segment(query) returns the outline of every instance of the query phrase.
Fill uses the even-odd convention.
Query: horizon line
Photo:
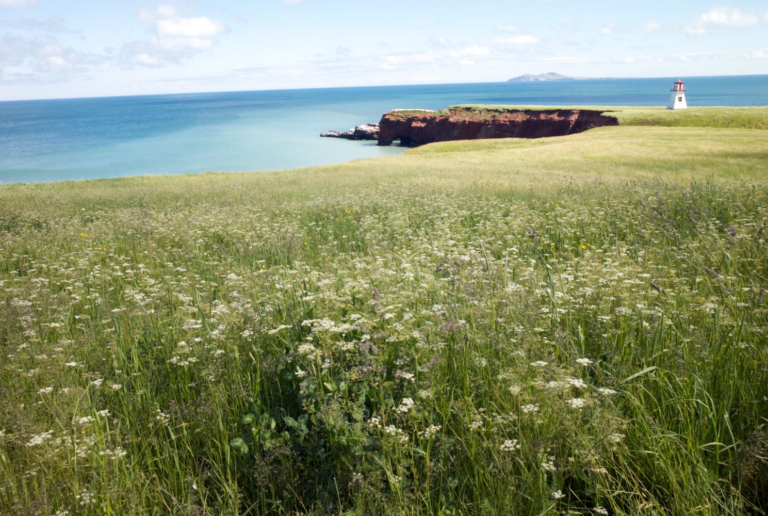
[[[199,95],[229,93],[269,92],[313,90],[350,89],[379,88],[389,88],[425,86],[444,86],[478,84],[504,84],[509,83],[509,79],[498,81],[476,82],[423,83],[413,84],[336,86],[330,87],[307,87],[285,88],[253,89],[206,91],[179,93],[156,93],[125,95],[108,95],[34,98],[7,100],[0,100],[0,104],[13,103],[70,100],[106,99],[113,98],[154,97],[165,96]],[[573,77],[579,81],[599,80],[607,80],[672,79],[678,76],[655,76],[651,77]],[[768,76],[768,73],[758,73],[756,74],[738,74],[706,75],[684,76],[688,79],[722,77],[751,77]],[[538,82],[558,82],[556,81],[533,81],[519,83],[528,85]],[[526,74],[530,75],[542,75],[540,74]],[[516,77],[524,76],[525,74]]]

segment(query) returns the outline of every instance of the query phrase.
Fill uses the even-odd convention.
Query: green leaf
[[[248,446],[242,438],[235,438],[230,441],[230,447],[234,449],[242,454],[248,454]]]
[[[657,368],[656,366],[652,366],[644,369],[630,376],[621,382],[621,383],[625,383],[636,378],[652,371],[656,370]]]
[[[241,421],[243,425],[248,425],[252,424],[255,419],[255,417],[253,414],[249,413],[243,417]]]

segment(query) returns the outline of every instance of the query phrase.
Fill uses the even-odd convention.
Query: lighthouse
[[[672,110],[687,109],[687,104],[685,94],[684,81],[679,80],[674,83],[674,87],[671,91],[671,96],[668,104],[667,109]]]

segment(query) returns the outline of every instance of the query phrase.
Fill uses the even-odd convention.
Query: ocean
[[[396,108],[440,109],[455,104],[479,103],[486,104],[665,106],[675,78],[617,79],[529,83],[493,83],[287,90],[0,102],[0,183],[39,182],[117,177],[130,175],[195,173],[209,171],[254,171],[293,168],[399,154],[404,147],[378,147],[375,142],[356,142],[318,137],[325,130],[345,130],[363,123],[378,122],[383,113]],[[768,75],[685,78],[689,106],[768,106]]]

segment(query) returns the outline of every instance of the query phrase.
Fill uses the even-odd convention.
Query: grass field
[[[604,515],[765,514],[768,500],[768,130],[618,126],[552,139],[450,142],[413,149],[397,157],[282,172],[151,177],[0,187],[0,515],[213,514]]]

